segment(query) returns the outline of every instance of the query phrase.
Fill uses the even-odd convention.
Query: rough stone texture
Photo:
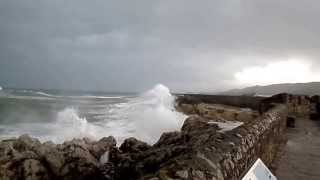
[[[130,152],[133,153],[137,153],[142,152],[148,150],[151,146],[144,142],[138,140],[134,138],[130,138],[126,139],[120,147],[119,149],[124,153]]]
[[[310,119],[315,120],[319,120],[320,118],[320,96],[316,95],[318,96],[315,96],[311,97],[311,102],[312,104],[311,103],[310,114]]]
[[[282,105],[278,105],[277,107],[264,114],[258,121],[245,125],[225,133],[220,133],[216,131],[210,131],[210,129],[216,129],[204,126],[201,126],[202,138],[200,134],[197,141],[189,141],[188,147],[188,151],[185,152],[161,165],[160,169],[156,172],[154,177],[157,177],[161,179],[188,179],[184,177],[191,179],[206,179],[229,180],[238,180],[242,175],[253,163],[259,156],[268,166],[272,163],[280,146],[285,142],[285,138],[286,118],[287,114],[286,107]],[[191,132],[187,134],[193,134],[198,136],[199,129],[190,128]],[[146,179],[151,178],[151,176],[145,176],[140,179]],[[182,134],[186,129],[182,128]],[[205,133],[207,138],[203,137]],[[201,122],[205,121],[200,119]]]
[[[181,95],[177,95],[177,100],[178,108],[180,104],[198,104],[202,103],[209,104],[222,104],[226,105],[239,107],[244,108],[250,108],[254,110],[258,110],[261,100],[265,99],[264,97],[244,96],[234,96],[214,95],[193,94],[185,94]]]
[[[23,135],[16,139],[3,140],[0,144],[0,175],[1,179],[15,180],[28,179],[32,180],[36,179],[40,179],[44,180],[49,179],[92,179],[90,178],[99,179],[103,179],[99,170],[99,163],[97,157],[101,152],[115,147],[115,141],[113,137],[104,138],[97,142],[88,142],[88,139],[77,139],[58,145],[49,142],[41,144],[38,140],[25,135]]]
[[[264,112],[265,111],[273,107],[269,105],[273,103],[278,103],[285,104],[288,108],[288,113],[292,115],[303,116],[308,116],[310,113],[311,108],[312,104],[311,98],[307,96],[292,95],[290,94],[283,93],[270,97],[272,98],[268,98],[261,100],[260,107],[260,111]]]
[[[111,177],[115,179],[215,179],[220,180],[239,179],[242,175],[254,162],[259,156],[267,165],[271,165],[280,147],[285,141],[285,133],[287,114],[287,107],[284,105],[278,105],[266,113],[255,121],[246,124],[233,130],[224,133],[220,132],[217,125],[209,123],[207,119],[199,116],[192,116],[187,119],[179,132],[164,133],[156,144],[142,152],[134,150],[121,152],[121,149],[116,151],[111,152],[110,161],[113,165],[103,169],[107,172],[113,171]],[[123,144],[127,144],[133,140],[128,140]]]
[[[237,121],[247,123],[254,120],[255,119],[259,116],[259,113],[248,108],[245,108],[247,109],[237,107],[218,104],[209,104],[201,103],[199,104],[181,104],[181,107],[178,109],[188,115],[196,114],[205,118],[220,122],[233,121]],[[189,108],[193,107],[193,109],[192,110]]]

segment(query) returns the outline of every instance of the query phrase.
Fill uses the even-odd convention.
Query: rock
[[[169,146],[173,144],[181,142],[183,138],[188,138],[186,137],[182,137],[184,136],[181,132],[175,131],[177,132],[169,132],[163,133],[158,141],[154,146],[156,147]]]
[[[208,179],[204,176],[206,175],[201,171],[197,170],[193,170],[195,171],[192,171],[192,175],[193,177],[191,178],[196,179],[202,180],[203,179]]]
[[[32,138],[29,136],[25,134],[26,135],[23,135],[19,137],[17,142],[19,143],[15,144],[15,149],[22,151],[26,149],[31,150],[37,150],[41,145],[40,141],[38,139]],[[23,149],[18,149],[21,148]]]
[[[104,164],[109,162],[109,153],[111,152],[107,151],[100,157],[99,162],[100,164]]]
[[[83,178],[94,177],[98,172],[99,161],[90,153],[88,146],[85,142],[84,140],[76,139],[74,139],[74,140],[63,143],[59,148],[60,151],[62,151],[65,160],[65,164],[61,167],[60,176],[61,176],[67,179],[75,179],[73,178],[79,179]]]
[[[144,142],[138,140],[134,138],[130,138],[126,139],[120,147],[119,149],[124,153],[130,152],[131,153],[137,153],[145,151],[151,147],[151,146]]]
[[[41,156],[37,154],[38,149],[40,148],[41,144],[38,140],[30,137],[26,135],[22,135],[17,139],[13,139],[0,142],[0,177],[3,179],[45,179],[49,179],[49,173],[47,168],[42,164],[41,160]]]
[[[190,117],[186,119],[181,129],[182,132],[186,132],[189,133],[196,130],[197,131],[201,129],[204,129],[209,127],[214,129],[218,130],[219,128],[217,124],[209,124],[207,119],[205,119],[199,116],[190,116]]]
[[[116,144],[115,139],[112,137],[104,138],[99,141],[92,141],[88,139],[75,139],[71,141],[68,141],[62,144],[56,145],[51,142],[42,143],[38,140],[25,135],[18,138],[6,140],[0,142],[0,175],[1,179],[15,180],[24,179],[41,179],[45,180],[58,179],[68,180],[75,179],[106,179],[100,169],[100,164],[98,160],[104,153],[112,148],[115,148]]]
[[[190,104],[180,104],[177,106],[177,110],[180,112],[184,112],[183,113],[188,115],[195,114],[196,114],[196,112],[194,106]]]
[[[180,170],[182,171],[178,171],[175,173],[176,177],[177,177],[184,179],[188,179],[189,175],[188,177],[188,171],[186,170]]]
[[[110,150],[111,148],[115,148],[116,146],[116,141],[114,137],[110,136],[109,137],[105,137],[101,139],[97,142],[90,143],[89,149],[92,155],[93,154],[97,159],[101,159],[100,158],[105,152]]]
[[[113,163],[109,162],[105,163],[100,167],[100,170],[105,180],[112,180],[116,179],[116,169]]]
[[[49,173],[47,169],[44,166],[39,160],[31,159],[27,159],[29,160],[25,160],[22,165],[23,169],[23,174],[25,175],[24,179],[27,180],[45,180],[49,179]]]
[[[148,180],[160,180],[160,179],[156,177],[153,177]]]

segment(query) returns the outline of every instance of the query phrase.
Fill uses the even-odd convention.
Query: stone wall
[[[258,110],[259,109],[259,105],[261,100],[265,99],[264,97],[244,96],[234,96],[216,95],[212,95],[192,94],[186,94],[182,95],[177,95],[177,103],[180,104],[197,104],[201,103],[212,104],[221,104],[246,108],[250,108],[254,110]]]
[[[285,104],[288,108],[289,113],[290,115],[301,116],[308,116],[311,112],[312,100],[310,97],[301,95],[294,95],[283,93],[284,94],[280,94],[261,100],[260,107],[260,111],[264,111],[268,109],[271,103],[278,103]]]
[[[316,95],[316,96],[311,97],[311,102],[310,115],[310,119],[317,120],[319,120],[320,118],[320,96]]]
[[[269,167],[271,165],[279,149],[286,139],[285,135],[287,112],[287,107],[283,105],[277,105],[276,107],[267,112],[256,121],[242,126],[231,131],[224,133],[215,131],[207,132],[206,138],[199,139],[199,142],[190,146],[188,153],[182,154],[166,163],[156,172],[156,176],[152,178],[167,179],[195,179],[238,180],[243,174],[255,162],[257,158],[261,158]],[[195,129],[196,126],[192,123],[193,131],[201,130],[202,131],[206,131],[206,129]],[[189,121],[195,121],[194,119],[192,120],[187,120],[182,130],[188,126]],[[148,179],[152,176],[146,176],[141,179]]]
[[[247,108],[241,108],[237,107],[218,104],[217,104],[198,103],[200,104],[183,104],[177,105],[177,110],[184,113],[184,114],[191,115],[198,115],[205,118],[220,122],[233,121],[237,121],[247,123],[252,121],[256,119],[259,115],[258,111],[255,111],[251,109]]]

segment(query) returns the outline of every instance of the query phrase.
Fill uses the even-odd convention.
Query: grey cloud
[[[281,58],[285,59],[292,56],[307,57],[315,63],[314,70],[319,70],[320,24],[316,22],[320,14],[320,2],[308,0],[304,1],[292,0],[270,1],[258,0],[209,0],[197,1],[179,0],[143,1],[79,0],[1,0],[0,8],[0,86],[6,86],[96,90],[117,91],[139,91],[147,89],[157,83],[163,83],[176,91],[207,90],[219,90],[236,86],[231,83],[236,72],[247,66],[264,64]]]

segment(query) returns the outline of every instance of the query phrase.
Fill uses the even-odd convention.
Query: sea
[[[16,137],[26,134],[39,139],[42,142],[51,141],[55,143],[59,143],[76,138],[82,138],[86,137],[94,140],[98,140],[103,137],[114,136],[119,144],[125,139],[129,137],[133,137],[151,144],[155,143],[160,137],[163,132],[174,131],[180,129],[186,117],[185,115],[176,111],[174,107],[175,103],[175,97],[166,86],[159,84],[145,92],[137,93],[114,93],[50,90],[20,89],[0,88],[0,139]]]

